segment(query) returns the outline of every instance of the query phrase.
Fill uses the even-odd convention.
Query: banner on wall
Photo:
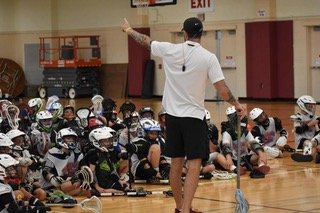
[[[213,12],[214,10],[214,1],[212,0],[189,0],[189,12],[202,13],[209,12]]]

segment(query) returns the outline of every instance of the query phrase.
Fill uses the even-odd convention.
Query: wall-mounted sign
[[[212,0],[189,0],[189,12],[203,13],[208,12],[213,12],[214,10],[214,1]]]

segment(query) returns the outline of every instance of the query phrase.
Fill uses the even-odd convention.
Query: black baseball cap
[[[184,22],[182,30],[183,30],[187,33],[189,37],[197,37],[202,35],[203,27],[202,23],[199,19],[195,17],[193,17],[186,19]]]

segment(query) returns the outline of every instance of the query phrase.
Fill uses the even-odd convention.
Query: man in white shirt
[[[185,43],[176,44],[165,42],[153,41],[150,37],[133,30],[125,18],[121,26],[122,30],[125,32],[137,42],[151,50],[152,55],[157,56],[162,58],[166,78],[162,103],[163,107],[167,111],[166,120],[167,136],[166,140],[165,155],[171,158],[170,183],[176,204],[175,213],[181,212],[185,213],[200,212],[191,209],[192,200],[196,191],[200,173],[201,161],[209,156],[208,147],[207,129],[205,121],[205,109],[204,105],[206,84],[208,78],[224,100],[235,106],[239,114],[244,114],[245,108],[234,97],[224,81],[224,77],[219,63],[215,55],[204,48],[200,44],[203,29],[203,25],[199,19],[194,17],[184,20],[183,28]],[[184,194],[182,198],[181,173],[186,156],[188,163],[188,172],[186,176],[184,187]]]

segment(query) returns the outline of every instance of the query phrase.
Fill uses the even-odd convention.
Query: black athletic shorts
[[[177,117],[167,114],[165,122],[166,122],[166,139],[165,148],[164,152],[166,156],[171,157],[185,157],[190,160],[191,159],[208,159],[209,153],[209,143],[207,131],[207,125],[205,120],[201,120],[196,118],[186,117]]]

